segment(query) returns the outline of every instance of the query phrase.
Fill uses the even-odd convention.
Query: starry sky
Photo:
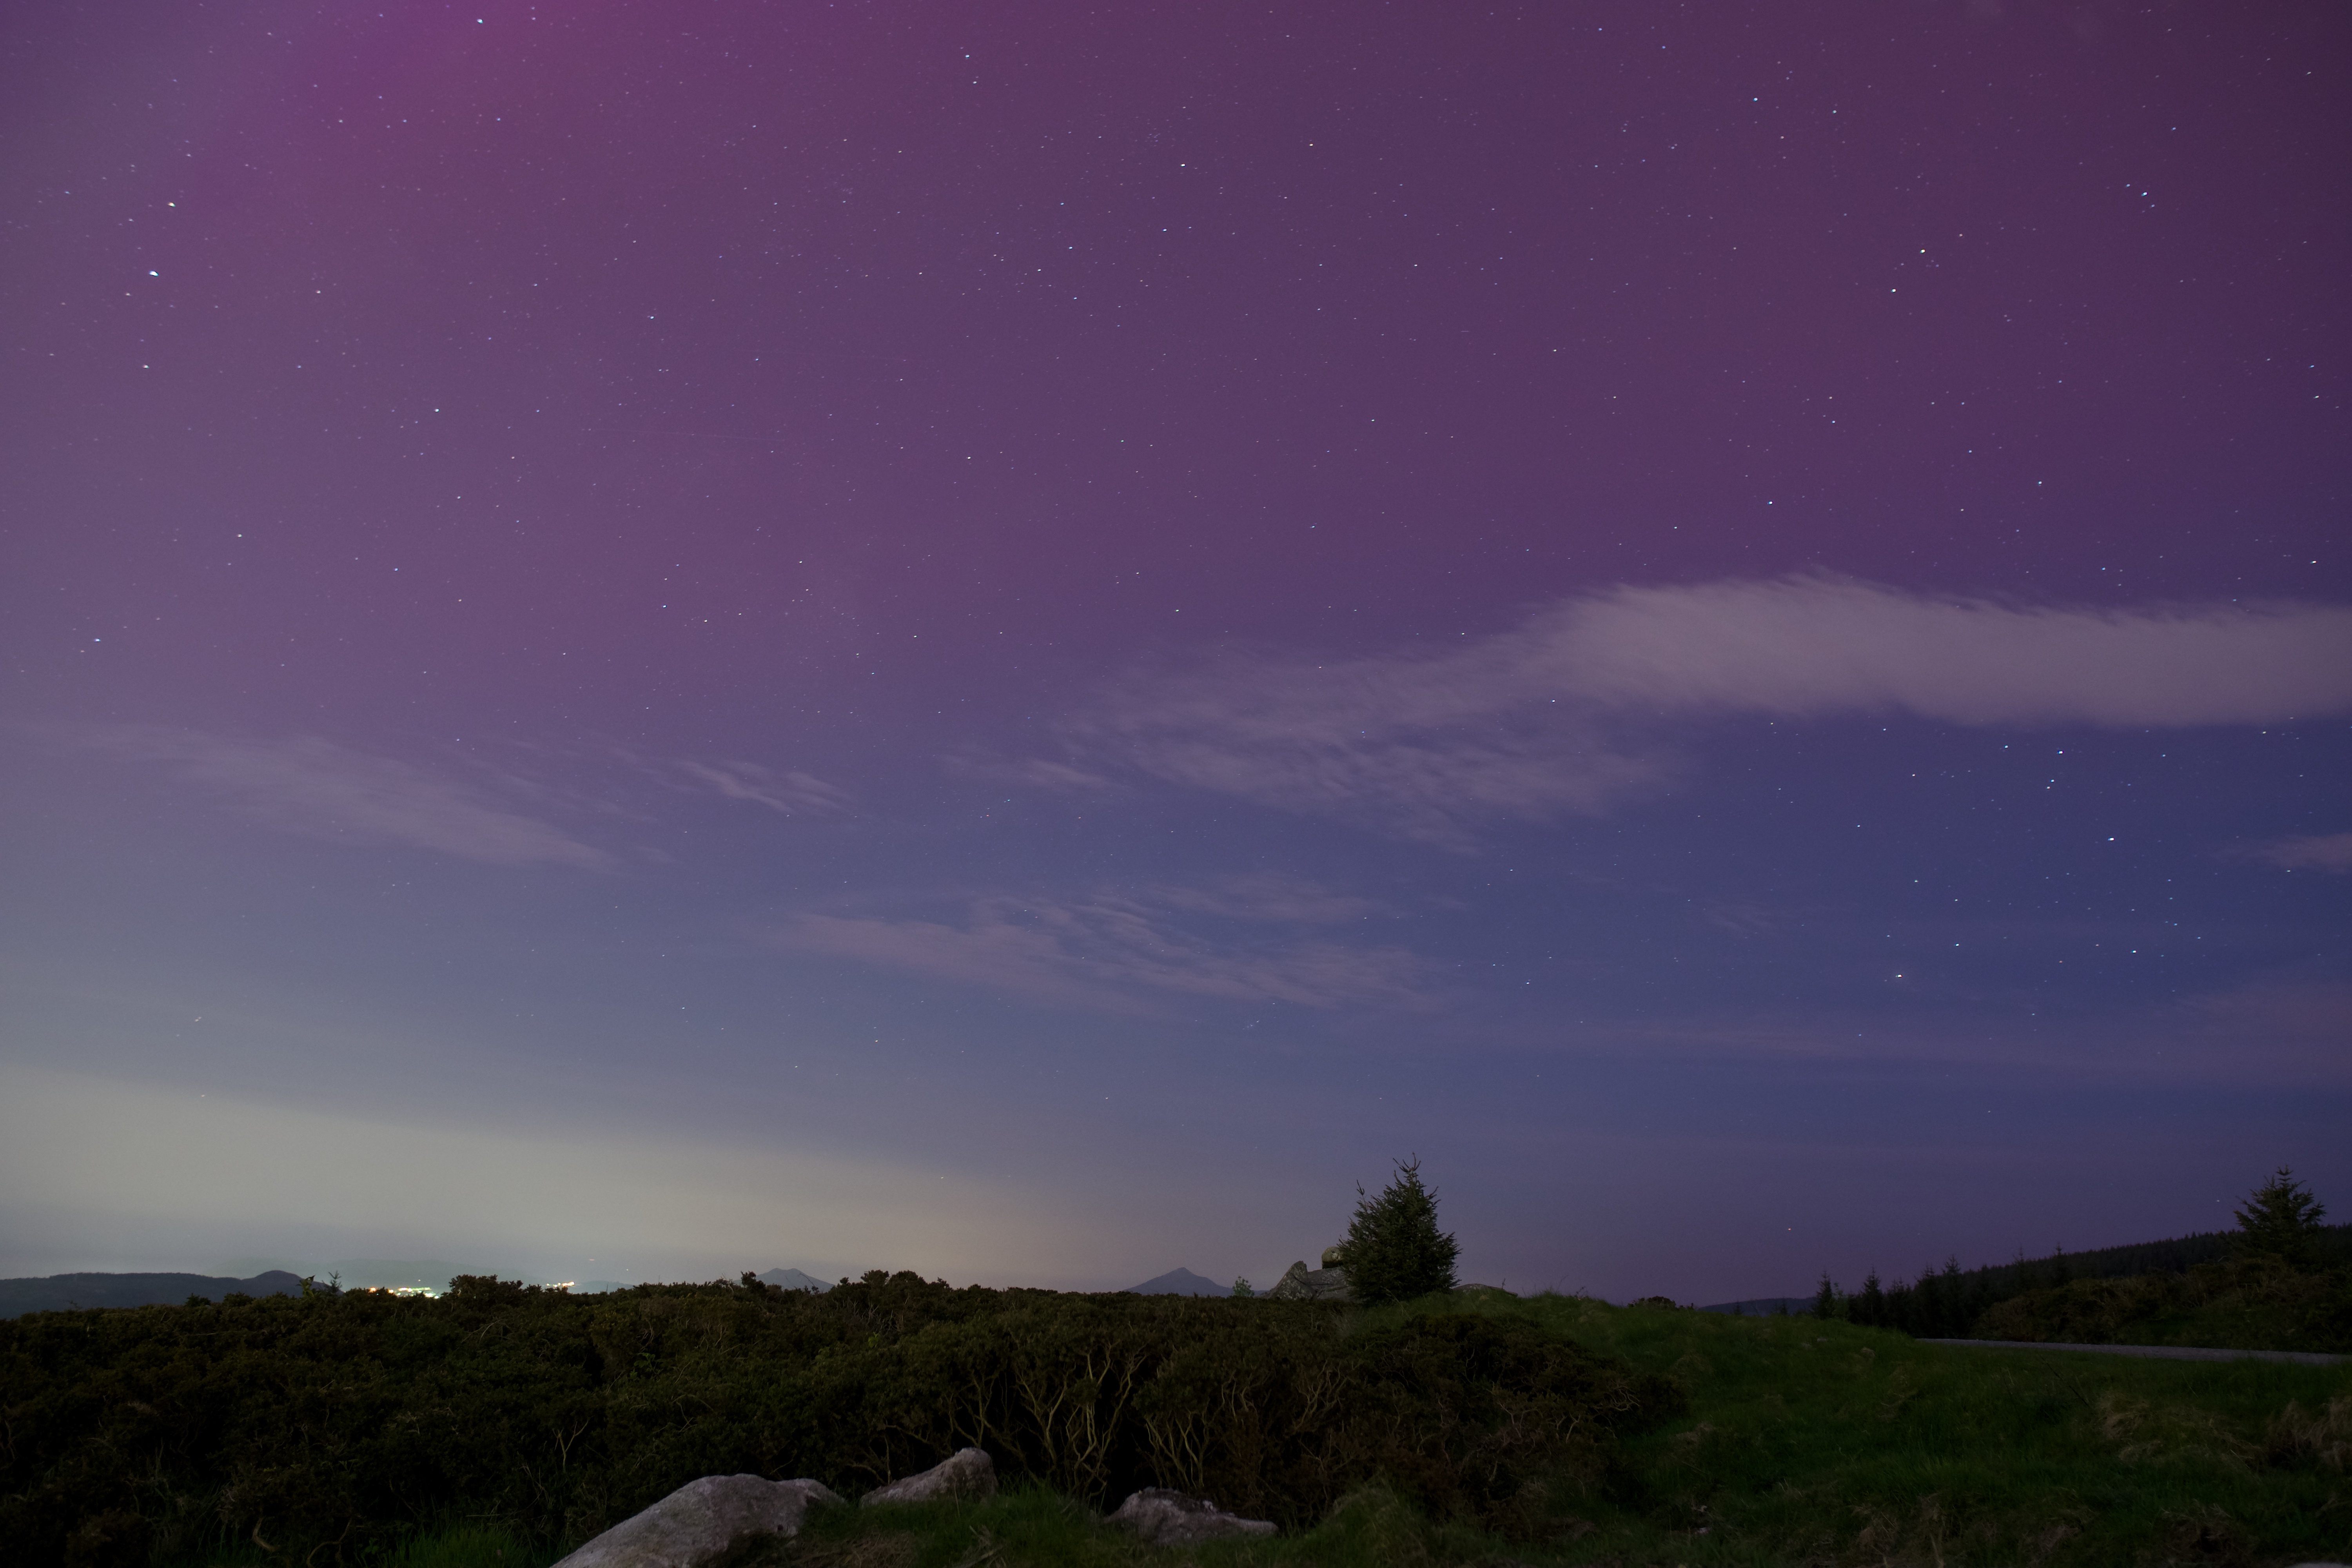
[[[0,1272],[218,1268],[230,1258],[440,1257],[546,1279],[698,1279],[780,1266],[1108,1289],[1177,1267],[1263,1282],[1339,1238],[1357,1195],[1418,1154],[1472,1280],[1712,1301],[2208,1229],[2282,1161],[2352,1216],[2352,574],[2346,571],[2351,15],[2317,0],[1255,5],[130,2],[30,8],[0,38]]]

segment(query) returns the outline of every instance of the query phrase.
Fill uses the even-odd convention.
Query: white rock
[[[864,1496],[863,1504],[921,1502],[953,1497],[986,1498],[995,1494],[998,1483],[990,1455],[976,1447],[965,1447],[930,1469],[893,1481]]]
[[[1276,1529],[1271,1521],[1247,1520],[1218,1509],[1214,1503],[1167,1489],[1147,1488],[1130,1496],[1107,1521],[1136,1533],[1148,1542],[1163,1545],[1180,1545],[1223,1538],[1271,1535]]]
[[[704,1568],[725,1562],[762,1537],[796,1535],[810,1505],[842,1501],[831,1489],[813,1479],[772,1481],[753,1474],[705,1478],[688,1483],[649,1508],[593,1538],[562,1560],[556,1568]]]

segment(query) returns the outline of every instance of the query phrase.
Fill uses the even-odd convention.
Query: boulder
[[[728,1562],[765,1537],[795,1536],[810,1506],[842,1501],[831,1489],[813,1479],[773,1481],[751,1474],[701,1478],[684,1486],[645,1510],[599,1534],[561,1561],[556,1568],[709,1568]]]
[[[990,1455],[976,1447],[964,1447],[936,1467],[917,1474],[894,1480],[863,1497],[862,1504],[924,1502],[950,1498],[987,1498],[996,1493],[997,1480]]]
[[[1271,1535],[1276,1527],[1270,1521],[1245,1519],[1218,1509],[1213,1501],[1194,1498],[1169,1489],[1148,1488],[1132,1494],[1106,1521],[1134,1532],[1148,1543],[1162,1545],[1185,1545],[1216,1539]]]

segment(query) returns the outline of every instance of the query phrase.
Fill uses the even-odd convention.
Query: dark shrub
[[[1360,1433],[1356,1469],[1383,1477],[1435,1514],[1479,1521],[1508,1533],[1519,1533],[1534,1521],[1522,1518],[1530,1488],[1565,1484],[1575,1491],[1590,1490],[1606,1477],[1618,1428],[1663,1419],[1684,1408],[1682,1391],[1665,1379],[1635,1375],[1627,1366],[1523,1320],[1464,1313],[1418,1316],[1400,1326],[1359,1336],[1349,1343],[1349,1357],[1364,1369],[1366,1388],[1349,1414]]]
[[[264,1542],[276,1557],[366,1562],[411,1531],[460,1516],[492,1520],[544,1542],[577,1542],[706,1473],[814,1476],[852,1494],[974,1443],[990,1450],[1009,1479],[1033,1479],[1098,1503],[1146,1484],[1172,1485],[1290,1525],[1318,1518],[1349,1488],[1385,1473],[1438,1509],[1502,1521],[1548,1466],[1572,1489],[1598,1471],[1614,1429],[1668,1411],[1671,1390],[1635,1379],[1622,1365],[1518,1321],[1439,1315],[1349,1339],[1337,1304],[957,1289],[901,1272],[811,1295],[735,1285],[646,1287],[591,1299],[470,1278],[439,1301],[361,1291],[199,1305],[38,1314],[0,1323],[5,1445],[0,1445],[0,1536],[12,1560],[102,1563],[174,1560],[212,1544]]]

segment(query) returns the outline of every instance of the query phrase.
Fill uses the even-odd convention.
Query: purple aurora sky
[[[2325,3],[1388,5],[161,4],[19,13],[0,56],[5,373],[0,397],[0,1272],[219,1267],[234,1258],[447,1257],[543,1278],[698,1278],[777,1265],[1108,1289],[1175,1267],[1261,1280],[1338,1237],[1356,1194],[1417,1152],[1476,1280],[1708,1300],[2209,1228],[2282,1160],[2351,1213],[2352,576],[2346,563],[2351,14]]]

